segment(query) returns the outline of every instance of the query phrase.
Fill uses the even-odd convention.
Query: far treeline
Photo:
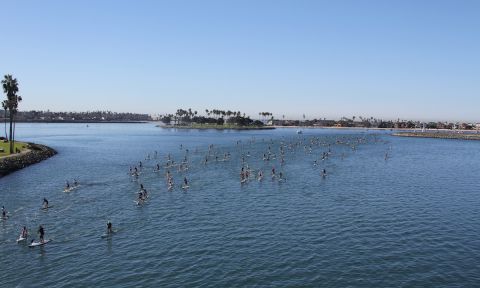
[[[271,124],[277,126],[296,126],[331,127],[372,128],[395,129],[416,129],[420,128],[431,129],[440,129],[453,130],[457,129],[466,130],[475,130],[480,128],[480,125],[475,123],[469,123],[459,122],[455,123],[447,122],[426,122],[410,120],[404,120],[400,119],[394,120],[385,120],[372,117],[353,116],[352,118],[343,117],[339,120],[329,120],[325,118],[321,119],[305,120],[302,121],[298,120],[283,120],[275,119],[271,121]]]
[[[41,111],[37,111],[18,111],[15,116],[16,122],[131,122],[152,121],[151,116],[147,114],[125,113],[120,113],[108,111],[76,112],[61,112]]]
[[[303,120],[291,120],[285,119],[285,115],[282,115],[281,119],[274,118],[273,114],[269,112],[259,112],[259,120],[254,120],[239,111],[227,111],[215,109],[210,110],[206,109],[203,116],[189,108],[190,109],[177,109],[176,113],[160,116],[159,120],[167,125],[180,126],[212,125],[221,126],[253,126],[257,127],[272,126],[298,127],[296,126],[319,127],[374,128],[393,129],[416,129],[420,128],[431,129],[448,129],[453,130],[457,129],[468,130],[475,130],[480,128],[480,124],[471,123],[427,122],[397,119],[398,120],[385,120],[372,117],[354,116],[350,117],[343,117],[338,120],[332,120],[324,118],[309,120],[303,115]]]
[[[194,111],[190,108],[188,109],[177,109],[176,114],[169,114],[161,116],[160,119],[164,124],[168,125],[183,126],[188,126],[194,124],[198,124],[202,125],[206,124],[211,125],[217,125],[221,126],[230,125],[245,127],[249,126],[260,127],[264,126],[264,122],[257,120],[253,120],[248,116],[246,114],[239,111],[227,111],[216,109],[206,109],[204,115],[199,115],[198,111]],[[260,112],[259,115],[264,117],[264,119],[272,115],[272,113],[266,112]]]

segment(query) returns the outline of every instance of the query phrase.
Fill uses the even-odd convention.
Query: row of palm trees
[[[22,101],[22,97],[18,93],[18,82],[16,78],[9,74],[7,74],[1,82],[2,83],[3,91],[6,95],[6,99],[2,101],[2,107],[5,112],[5,135],[9,142],[10,154],[14,154],[15,129],[15,116],[18,111],[18,104]],[[7,138],[6,126],[7,116],[7,112],[8,110],[9,128],[9,134]]]
[[[221,118],[228,117],[226,118],[235,117],[241,117],[242,113],[238,110],[237,112],[228,110],[228,111],[216,109],[205,109],[205,113],[208,117]],[[180,119],[192,119],[198,115],[198,111],[194,111],[190,108],[186,109],[177,109],[177,110],[174,116],[175,116]],[[243,113],[243,117],[245,117],[245,113]]]
[[[269,116],[272,117],[273,120],[273,113],[269,112],[260,112],[258,113],[260,117],[263,117],[263,121],[266,122],[266,120]]]
[[[214,115],[212,116],[221,117],[225,117],[225,116],[229,118],[232,117],[239,117],[242,115],[240,111],[234,112],[236,111],[229,111],[231,110],[226,111],[222,110],[214,109],[211,110],[205,109],[206,114],[209,116]],[[245,113],[243,113],[243,117],[245,117]]]
[[[249,118],[246,114],[239,111],[224,110],[214,109],[205,109],[205,116],[199,115],[198,111],[194,111],[190,108],[186,109],[177,109],[176,114],[166,114],[161,117],[161,121],[167,124],[171,123],[172,120],[176,125],[195,122],[200,124],[205,123],[214,124],[212,123],[221,124],[227,122],[231,124],[246,125],[255,122]],[[258,113],[265,117],[273,114],[267,112]],[[255,123],[255,125],[259,125],[264,123]]]
[[[221,118],[241,117],[245,118],[246,116],[244,112],[243,114],[239,111],[224,110],[214,109],[205,109],[205,113],[208,117]],[[174,115],[170,114],[165,116],[171,117],[173,119],[182,119],[187,121],[192,119],[198,115],[198,111],[194,111],[190,108],[186,109],[178,109]],[[259,116],[263,117],[265,119],[270,116],[273,116],[273,114],[269,112],[259,112]]]

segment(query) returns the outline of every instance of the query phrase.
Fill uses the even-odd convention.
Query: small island
[[[268,116],[272,116],[272,113],[266,112],[260,112],[259,115],[264,117],[264,121],[258,120],[254,120],[239,111],[227,111],[215,109],[205,110],[205,116],[198,115],[198,111],[194,111],[190,108],[186,110],[178,108],[176,114],[169,114],[161,116],[159,120],[164,123],[156,127],[166,128],[189,129],[217,129],[221,130],[226,129],[241,130],[264,129],[275,129],[275,127],[265,125]]]

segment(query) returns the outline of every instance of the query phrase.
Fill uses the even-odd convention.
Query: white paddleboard
[[[71,186],[68,188],[64,188],[64,189],[63,191],[67,193],[72,191],[80,187],[80,184],[75,186]]]
[[[26,240],[28,238],[25,238],[21,236],[15,241],[18,243],[19,243]]]
[[[48,239],[46,240],[42,243],[43,242],[39,242],[35,241],[28,245],[29,247],[33,247],[40,246],[44,245],[50,242],[51,240],[52,239]]]
[[[111,233],[105,233],[101,235],[101,238],[107,238],[113,236],[113,234],[117,233],[119,231],[117,230],[113,230],[113,232]]]
[[[182,185],[182,189],[186,190],[187,189],[191,186],[187,185],[184,185],[183,187]]]

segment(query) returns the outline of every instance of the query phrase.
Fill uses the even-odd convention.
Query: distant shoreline
[[[67,123],[72,124],[70,123],[97,124],[105,123],[132,124],[142,124],[152,122],[150,121],[97,121],[91,120],[93,121],[85,120],[81,120],[77,121],[73,120],[32,120],[30,121],[16,121],[16,123]]]
[[[450,129],[425,129],[426,132],[415,132],[422,129],[416,128],[394,128],[362,127],[343,127],[321,126],[273,126],[271,127],[281,128],[312,129],[333,129],[356,130],[376,130],[397,131],[401,132],[424,133],[450,133],[455,134],[459,133],[470,134],[475,134],[477,130],[472,130],[458,129],[454,130]]]
[[[456,133],[448,132],[442,131],[444,132],[437,131],[439,132],[434,132],[428,131],[430,132],[404,132],[391,134],[394,136],[403,137],[410,137],[427,138],[446,139],[469,140],[480,140],[480,134],[474,133]]]

